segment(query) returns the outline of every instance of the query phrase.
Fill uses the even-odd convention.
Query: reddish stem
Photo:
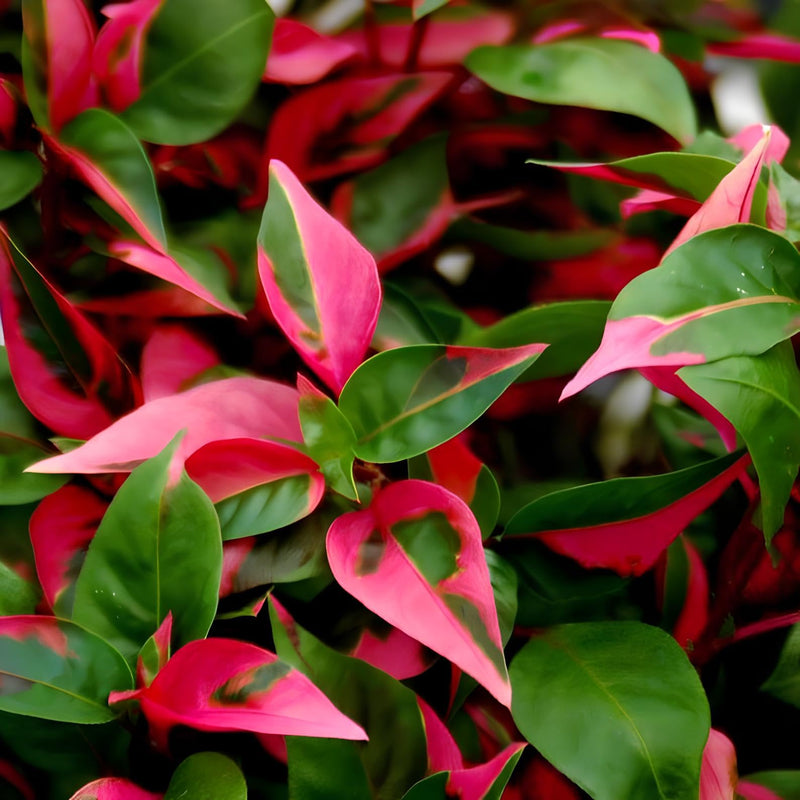
[[[421,19],[415,21],[412,26],[411,34],[408,48],[403,68],[403,72],[412,72],[416,70],[418,66],[418,59],[423,41],[428,28],[428,17],[426,16]]]

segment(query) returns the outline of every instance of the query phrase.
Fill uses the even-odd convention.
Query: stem
[[[366,0],[364,15],[364,29],[369,59],[370,63],[374,66],[379,66],[381,61],[380,54],[379,28],[375,11],[373,0]]]
[[[405,61],[403,67],[403,72],[412,72],[417,69],[419,55],[424,38],[428,28],[428,15],[421,19],[415,20],[412,26],[411,35]]]

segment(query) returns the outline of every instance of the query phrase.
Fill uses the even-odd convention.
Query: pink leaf
[[[634,196],[621,201],[620,208],[622,216],[626,219],[636,214],[657,210],[662,210],[684,216],[691,216],[700,206],[699,201],[689,198],[680,197],[670,193],[649,189],[642,189]]]
[[[425,728],[428,754],[428,772],[433,773],[443,771],[450,771],[463,769],[463,758],[456,742],[449,730],[429,705],[421,697],[416,698],[421,711]]]
[[[39,462],[28,469],[33,472],[92,474],[110,472],[128,472],[143,461],[156,455],[182,430],[187,430],[177,452],[180,462],[209,442],[246,437],[268,437],[298,442],[302,440],[297,414],[298,394],[293,388],[273,381],[246,377],[236,377],[201,385],[179,394],[153,400],[120,419],[79,447],[67,453]]]
[[[77,791],[69,800],[160,800],[164,796],[159,793],[152,793],[141,788],[127,779],[119,778],[101,778],[90,783]]]
[[[339,584],[372,611],[470,674],[504,705],[510,704],[511,691],[507,676],[495,604],[477,522],[464,502],[443,488],[417,479],[394,483],[376,494],[369,509],[346,514],[335,520],[328,531],[327,550],[331,570]],[[403,586],[403,603],[397,603],[396,587]]]
[[[664,258],[682,244],[699,233],[741,222],[749,222],[754,194],[757,187],[772,135],[772,127],[764,126],[762,136],[738,165],[724,177],[709,197],[688,221],[682,230],[664,254]]]
[[[172,612],[169,611],[155,632],[145,644],[139,654],[137,660],[136,675],[137,685],[144,687],[149,686],[157,675],[170,659],[171,649],[173,618]]]
[[[563,39],[575,35],[593,35],[605,38],[612,38],[630,41],[640,45],[654,52],[660,52],[660,41],[658,35],[650,30],[627,27],[617,27],[610,25],[594,30],[594,26],[579,20],[560,20],[540,30],[532,40],[536,44],[542,44]]]
[[[447,786],[448,795],[469,800],[484,800],[491,796],[490,791],[511,759],[526,747],[526,743],[511,743],[486,763],[475,766],[453,771],[448,779]]]
[[[219,309],[213,307],[196,296],[174,286],[165,286],[165,288],[137,291],[120,296],[95,297],[86,299],[76,303],[78,307],[89,312],[119,317],[129,316],[141,319],[171,317],[200,317],[219,313]]]
[[[92,66],[108,105],[116,112],[122,111],[138,99],[141,92],[142,57],[144,40],[151,25],[164,0],[132,0],[124,3],[116,3],[103,7],[102,12],[108,19],[99,32],[92,56]]]
[[[364,630],[350,655],[360,659],[385,672],[397,680],[404,680],[419,675],[431,666],[431,657],[419,642],[396,628],[392,628],[383,636],[376,635],[368,629]]]
[[[167,749],[169,730],[178,723],[203,731],[249,731],[258,733],[324,737],[362,740],[367,738],[362,728],[341,713],[304,675],[278,659],[276,655],[246,642],[217,638],[191,642],[178,650],[155,678],[149,687],[127,692],[111,692],[108,703],[137,699],[149,723],[151,739],[162,751]]]
[[[381,289],[375,261],[344,226],[335,220],[312,198],[286,165],[274,159],[270,165],[270,191],[259,234],[258,264],[261,281],[275,319],[300,355],[319,376],[338,393],[354,369],[361,363],[372,338],[381,305]]]
[[[65,590],[77,577],[77,571],[82,561],[82,556],[95,533],[108,505],[90,490],[78,485],[68,484],[42,500],[31,515],[29,527],[38,578],[48,604],[54,609]]]
[[[390,142],[449,88],[454,76],[448,72],[422,72],[371,77],[350,77],[319,84],[299,93],[282,104],[271,120],[266,150],[267,157],[285,162],[301,180],[310,182],[373,166],[384,159]],[[266,167],[261,175],[258,196],[266,194],[269,176]]]
[[[244,315],[236,309],[225,303],[195,278],[173,257],[151,247],[133,241],[117,240],[108,245],[109,252],[116,258],[183,289],[199,298],[221,312],[244,319]]]
[[[700,780],[700,795],[699,800],[734,800],[737,778],[736,753],[732,742],[722,733],[712,728],[709,733],[709,737],[703,752]]]
[[[145,402],[178,393],[204,372],[220,363],[219,357],[213,348],[187,328],[174,324],[159,327],[150,337],[144,347],[141,360],[141,376],[142,390]]]
[[[37,800],[33,789],[25,778],[15,767],[11,762],[5,759],[0,759],[0,780],[14,787],[19,794],[22,800]]]
[[[791,63],[800,63],[800,42],[778,34],[766,33],[752,33],[737,40],[714,42],[708,42],[707,47],[708,52],[718,55],[740,58],[766,59]]]
[[[264,75],[264,80],[291,85],[316,83],[336,68],[357,55],[356,47],[344,41],[324,36],[301,22],[285,18],[278,18],[275,24],[271,46]]]
[[[472,452],[460,436],[452,439],[427,452],[427,456],[432,472],[434,482],[442,486],[455,494],[468,504],[473,500],[477,483],[483,464]]]
[[[239,591],[238,580],[239,573],[255,545],[255,537],[244,537],[223,543],[223,555],[222,572],[220,582],[219,596],[222,598]]]
[[[0,77],[0,143],[4,146],[9,146],[12,142],[17,120],[18,109],[17,94],[11,82]]]
[[[771,124],[771,135],[765,149],[764,160],[765,164],[776,162],[780,164],[788,151],[790,144],[790,140],[780,127]],[[755,147],[759,146],[764,134],[764,126],[760,124],[754,124],[744,128],[735,135],[727,139],[730,143],[741,149],[744,154],[750,153]]]
[[[737,795],[745,800],[785,800],[769,789],[761,785],[747,781],[742,780],[737,783],[736,788]]]

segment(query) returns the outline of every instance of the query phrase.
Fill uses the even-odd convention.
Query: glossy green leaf
[[[575,37],[567,40],[541,45],[516,45],[501,47],[482,47],[472,52],[466,60],[466,66],[482,80],[498,91],[538,102],[586,107],[631,114],[647,120],[662,128],[680,141],[686,142],[694,137],[696,130],[694,106],[683,78],[677,69],[667,58],[631,42],[613,39]]]
[[[783,522],[784,512],[800,463],[800,380],[791,343],[785,342],[758,356],[745,356],[685,367],[676,374],[732,423],[750,452],[759,478],[761,493],[761,525],[768,543]]]
[[[479,417],[534,360],[544,350],[544,345],[532,344],[524,347],[496,350],[438,345],[421,345],[397,348],[374,356],[358,368],[345,385],[340,396],[339,407],[354,429],[357,439],[354,450],[358,457],[371,462],[391,462],[413,457],[453,437]]]
[[[27,614],[33,614],[39,599],[39,593],[32,583],[28,582],[16,572],[4,563],[0,561],[0,616]]]
[[[222,561],[222,551],[219,524],[211,502],[202,490],[182,472],[177,476],[171,475],[170,462],[175,450],[174,442],[160,454],[135,469],[117,493],[95,534],[76,584],[73,619],[106,638],[129,659],[134,659],[140,648],[155,631],[169,612],[173,614],[175,647],[205,636],[215,616]]]
[[[490,326],[468,334],[461,343],[466,345],[497,348],[518,346],[535,342],[548,342],[548,347],[522,375],[520,380],[529,380],[564,375],[575,371],[583,364],[599,345],[606,320],[611,305],[608,301],[587,300],[561,302],[529,307],[508,316]]]
[[[276,649],[280,658],[305,673],[343,713],[361,725],[369,735],[369,742],[361,744],[289,738],[289,780],[291,797],[301,800],[315,800],[319,797],[394,800],[424,775],[427,761],[423,723],[414,693],[386,674],[363,661],[336,653],[294,622],[282,607],[270,604],[270,616]]]
[[[762,684],[761,689],[789,704],[800,707],[800,626],[794,625],[785,641],[775,668],[766,681]]]
[[[42,176],[42,169],[39,161],[33,153],[24,152],[0,151],[0,173],[3,177],[0,183],[0,211],[15,204],[25,197],[40,183]]]
[[[185,800],[189,797],[193,800],[247,800],[247,787],[244,776],[234,761],[221,753],[213,752],[200,752],[187,757],[177,768],[174,773],[164,796],[164,800]]]
[[[91,724],[106,722],[115,716],[106,703],[110,691],[129,689],[133,682],[130,670],[119,652],[98,636],[71,622],[50,617],[30,616],[7,616],[0,619],[0,710],[58,721]]]
[[[318,464],[328,486],[340,494],[357,501],[358,495],[353,475],[354,449],[356,437],[351,425],[332,400],[325,396],[313,393],[301,393],[298,409],[298,413],[304,441],[308,453]]]
[[[371,345],[375,349],[380,351],[392,349],[399,346],[437,343],[439,340],[434,330],[409,294],[397,286],[386,281],[383,284],[383,299],[377,324]]]
[[[211,138],[230,124],[251,98],[260,82],[270,44],[274,15],[264,0],[165,0],[147,34],[144,53],[141,94],[138,100],[125,110],[123,117],[143,140],[165,144],[185,145]]]
[[[708,704],[700,680],[681,648],[664,631],[636,622],[602,622],[555,626],[529,640],[513,661],[510,672],[514,692],[512,712],[519,729],[546,759],[597,800],[698,800],[701,758],[709,730]]]
[[[49,476],[26,473],[22,470],[49,454],[45,448],[34,442],[8,434],[0,433],[0,503],[7,505],[24,504],[38,500],[53,492],[66,482],[67,476]]]

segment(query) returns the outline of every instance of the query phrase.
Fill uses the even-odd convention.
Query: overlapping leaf
[[[140,648],[158,628],[170,611],[174,621],[174,638],[178,646],[206,635],[216,612],[222,557],[219,523],[210,500],[200,488],[182,472],[175,473],[170,463],[176,449],[174,443],[156,457],[136,468],[115,495],[90,545],[76,584],[72,618],[112,643],[126,658],[133,661]]]
[[[136,784],[124,778],[101,778],[88,784],[77,791],[69,800],[161,800],[163,794],[150,792],[141,788]]]
[[[240,769],[232,759],[220,753],[214,752],[200,752],[187,757],[176,769],[164,796],[164,800],[181,800],[192,797],[213,797],[217,800],[247,800],[247,785]]]
[[[506,388],[530,366],[547,345],[531,344],[515,348],[497,349],[436,345],[421,345],[396,348],[374,356],[357,369],[342,390],[338,406],[354,429],[357,439],[354,451],[359,458],[375,462],[392,462],[418,455],[451,438],[477,419],[502,393]]]
[[[112,704],[137,699],[150,725],[151,738],[161,749],[167,749],[169,730],[179,724],[205,731],[250,731],[260,733],[313,736],[362,740],[366,737],[362,728],[340,712],[308,678],[271,653],[249,643],[230,639],[218,638],[191,642],[177,651],[148,687],[134,691],[112,692],[109,700]]]
[[[800,296],[795,288],[800,274],[800,257],[794,247],[779,235],[751,225],[736,225],[695,236],[664,259],[660,266],[634,279],[620,294],[612,306],[600,346],[565,389],[562,397],[570,396],[604,375],[625,368],[674,367],[704,363],[731,356],[761,353],[799,331]]]
[[[601,622],[555,626],[528,641],[510,665],[514,696],[512,710],[515,721],[526,738],[557,768],[597,800],[663,800],[698,797],[701,760],[709,729],[709,707],[699,678],[679,646],[664,631],[636,622]]]
[[[270,166],[270,187],[259,236],[259,273],[269,303],[277,322],[304,360],[338,393],[350,375],[362,360],[372,338],[381,304],[381,291],[374,259],[347,230],[314,201],[288,167],[274,159]]]
[[[736,453],[695,466],[658,476],[622,478],[560,490],[535,500],[515,514],[506,527],[505,537],[536,536],[557,552],[572,557],[588,568],[604,567],[612,569],[622,576],[641,574],[652,567],[659,556],[687,525],[720,496],[725,489],[743,472],[749,462],[748,456]]]
[[[3,181],[0,185],[0,210],[4,210],[18,202],[29,194],[39,183],[42,177],[42,170],[38,159],[31,153],[0,150],[0,172],[3,176]]]
[[[506,706],[511,700],[496,610],[478,524],[466,504],[447,490],[421,480],[397,482],[378,492],[369,509],[342,515],[331,524],[327,539],[328,559],[335,578],[345,589],[376,614],[445,657],[472,676]],[[395,586],[403,586],[403,604],[397,604]]]
[[[90,724],[107,722],[116,716],[106,703],[109,691],[129,688],[134,680],[120,653],[99,637],[71,622],[50,617],[34,616],[7,616],[0,619],[0,710],[52,720]]]

